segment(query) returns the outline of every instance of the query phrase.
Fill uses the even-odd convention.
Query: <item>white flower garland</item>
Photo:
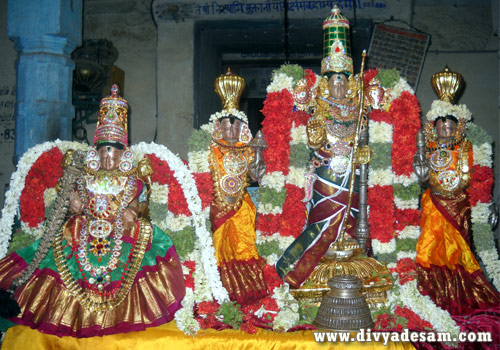
[[[279,192],[283,190],[284,188],[286,178],[285,177],[283,173],[279,171],[276,171],[271,173],[267,173],[262,177],[261,184],[262,186],[269,187]]]
[[[374,169],[369,171],[368,182],[368,186],[374,186],[378,185],[381,186],[385,186],[392,185],[393,183],[393,175],[392,168],[387,168],[389,169]]]
[[[149,144],[142,142],[137,145],[132,147],[133,152],[141,153],[154,153],[160,159],[166,162],[174,173],[174,176],[180,184],[186,198],[187,204],[192,216],[198,243],[200,246],[201,254],[200,258],[210,291],[214,298],[220,303],[229,300],[227,291],[222,285],[216,262],[212,238],[206,226],[207,212],[202,210],[201,202],[193,176],[191,172],[179,157],[175,156],[167,147],[152,143]]]
[[[426,115],[427,121],[434,121],[436,118],[451,115],[459,119],[462,119],[466,121],[470,121],[472,116],[471,112],[467,108],[465,105],[454,105],[449,102],[438,100],[434,100],[431,105],[431,108]]]
[[[245,113],[236,109],[233,108],[229,110],[223,110],[215,113],[210,116],[209,121],[211,123],[213,123],[217,121],[222,118],[227,117],[233,116],[241,120],[247,124],[248,124],[248,119]]]
[[[29,149],[18,162],[16,171],[12,174],[8,190],[5,196],[4,208],[2,210],[2,217],[0,220],[0,259],[6,256],[12,233],[12,227],[14,223],[14,219],[19,209],[19,199],[24,188],[26,176],[33,165],[40,156],[45,152],[55,147],[59,148],[63,154],[69,149],[82,150],[88,150],[88,146],[81,143],[57,140],[56,141],[46,142]],[[40,226],[36,229],[29,229],[28,232],[36,236],[39,235]]]
[[[289,286],[286,282],[284,284],[274,289],[272,298],[276,300],[277,305],[280,310],[276,316],[273,321],[273,331],[284,332],[297,325],[299,321],[299,312],[298,314],[299,307],[298,303],[291,295],[289,291]]]
[[[266,88],[267,93],[275,92],[279,92],[285,89],[289,91],[291,94],[293,91],[293,78],[284,73],[278,73],[273,75],[271,84]]]

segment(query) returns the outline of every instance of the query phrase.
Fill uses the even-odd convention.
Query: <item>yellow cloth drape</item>
[[[460,233],[446,219],[434,205],[431,198],[430,190],[428,189],[422,196],[422,205],[421,234],[417,244],[417,253],[416,262],[428,269],[431,265],[444,266],[454,271],[456,265],[461,265],[470,273],[480,269],[479,265],[467,243]]]
[[[256,213],[256,209],[248,193],[246,193],[241,206],[236,213],[217,229],[213,235],[213,241],[216,252],[216,258],[219,265],[223,262],[231,262],[233,259],[240,260],[258,259],[258,255],[256,245],[255,221]]]
[[[227,330],[221,331],[211,330],[202,330],[194,337],[183,334],[176,326],[174,322],[142,331],[89,338],[58,337],[41,333],[26,326],[16,326],[9,329],[2,345],[2,350],[36,349],[67,350],[85,349],[92,350],[131,350],[135,349],[146,350],[182,350],[186,349],[213,350],[262,349],[285,350],[319,350],[328,348],[343,349],[360,349],[409,350],[414,348],[411,343],[395,343],[389,342],[385,347],[382,342],[316,343],[314,339],[313,331],[304,331],[285,333],[278,333],[262,330],[258,330],[257,334],[248,334],[242,331]]]

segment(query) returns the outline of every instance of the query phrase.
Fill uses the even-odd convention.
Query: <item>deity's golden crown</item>
[[[128,102],[119,95],[119,90],[118,85],[114,84],[111,89],[111,94],[101,100],[96,131],[94,137],[94,144],[102,142],[117,142],[127,146],[128,144]]]
[[[461,74],[452,71],[446,66],[443,71],[433,74],[431,80],[431,84],[439,99],[434,101],[433,102],[429,111],[426,115],[427,121],[434,121],[436,118],[451,115],[466,122],[471,120],[472,115],[465,105],[457,105],[455,104],[464,86],[464,80]]]
[[[222,105],[224,111],[229,111],[234,110],[239,111],[239,102],[242,94],[245,88],[245,80],[241,77],[231,72],[229,67],[226,74],[223,74],[216,79],[214,85],[215,91],[221,99]]]
[[[454,104],[459,96],[464,85],[464,80],[461,74],[456,72],[452,72],[446,65],[444,70],[440,72],[433,74],[431,80],[432,85],[434,90],[438,96],[441,101],[449,102]]]

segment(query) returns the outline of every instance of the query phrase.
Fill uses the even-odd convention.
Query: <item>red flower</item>
[[[191,261],[187,260],[183,262],[183,265],[187,267],[190,270],[188,274],[186,275],[184,275],[185,280],[186,288],[190,288],[194,290],[194,279],[193,274],[195,270],[196,266],[196,262],[195,261]]]
[[[416,96],[404,90],[400,97],[392,102],[390,108],[390,113],[394,124],[393,134],[392,161],[393,170],[396,175],[411,175],[413,172],[412,164],[414,155],[416,151],[416,135],[420,127],[420,108]]]
[[[200,315],[206,315],[213,314],[217,312],[219,308],[219,304],[217,302],[213,301],[205,301],[197,304],[197,313]]]
[[[391,328],[391,322],[393,322],[393,317],[390,315],[386,313],[387,314],[378,314],[375,323],[374,328],[377,329],[386,330],[390,330]]]
[[[51,149],[41,154],[31,167],[26,176],[24,189],[22,190],[20,200],[20,207],[21,221],[25,222],[30,227],[35,227],[45,220],[45,212],[44,193],[46,189],[55,187],[63,172],[62,163],[63,156],[61,152],[56,146]]]
[[[395,220],[393,186],[377,186],[369,187],[367,195],[367,203],[370,207],[369,223],[371,232],[371,237],[385,243],[389,242],[394,237],[395,229]]]
[[[401,306],[397,305],[395,309],[395,315],[407,319],[408,321],[406,328],[413,330],[426,330],[433,329],[432,325],[428,322],[422,319],[416,314],[406,306],[402,308]]]
[[[491,201],[493,181],[493,172],[491,168],[485,166],[481,166],[477,164],[473,166],[471,174],[471,184],[468,189],[470,205],[475,206],[478,202],[487,203]]]
[[[400,209],[396,208],[395,210],[396,224],[396,231],[400,231],[409,225],[413,225],[415,226],[419,225],[420,221],[421,211],[417,209]]]
[[[388,124],[392,125],[392,121],[391,116],[389,113],[384,110],[374,109],[376,110],[372,110],[369,116],[369,119],[373,121],[380,122],[384,122]]]
[[[275,267],[271,265],[266,265],[264,269],[264,278],[269,294],[273,293],[274,288],[282,285],[284,283],[283,282],[277,273]]]
[[[174,176],[174,172],[170,168],[167,163],[163,161],[153,154],[148,154],[147,157],[152,161],[154,174],[151,177],[152,181],[163,185],[165,184],[169,186],[168,208],[174,215],[178,215],[182,214],[190,216],[191,214],[187,206],[187,202],[183,192],[182,188],[177,180]]]
[[[280,231],[281,236],[289,236],[298,237],[301,233],[306,220],[306,203],[301,200],[304,198],[304,190],[292,184],[286,184],[285,188],[287,192],[287,196],[282,210],[282,214],[280,220],[280,229],[274,232]]]
[[[304,70],[305,76],[305,78],[307,82],[308,88],[312,88],[313,87],[315,83],[317,78],[315,73],[311,70],[310,69],[306,69]]]
[[[280,222],[281,214],[274,215],[272,214],[259,214],[256,224],[256,229],[265,233],[273,234],[274,233],[279,231],[279,226]]]
[[[378,74],[378,70],[376,69],[372,69],[365,71],[363,74],[364,85],[367,86],[372,79]]]
[[[410,281],[414,280],[416,277],[416,264],[414,260],[410,258],[404,258],[397,261],[396,268],[390,269],[392,273],[393,272],[397,272],[399,275],[400,280],[399,281],[400,284],[403,285]]]
[[[202,207],[203,209],[209,206],[212,200],[213,190],[213,183],[210,172],[203,173],[193,173],[193,174],[198,190],[202,203]]]

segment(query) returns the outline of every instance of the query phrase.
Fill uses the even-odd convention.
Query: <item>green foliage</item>
[[[283,64],[278,70],[274,70],[273,72],[273,76],[280,73],[283,73],[287,75],[292,77],[295,83],[299,80],[303,78],[304,78],[304,72],[303,68],[299,65],[295,64]]]
[[[319,306],[306,301],[300,301],[299,304],[299,324],[312,324],[316,317],[319,307]]]
[[[377,77],[383,87],[388,88],[390,89],[394,87],[399,80],[400,78],[400,74],[398,70],[394,68],[389,70],[383,69],[379,69],[378,72]]]
[[[154,223],[158,223],[164,220],[164,219],[167,215],[168,211],[168,206],[166,205],[151,201],[149,205],[149,208],[151,219]]]
[[[211,139],[211,135],[208,131],[200,129],[193,131],[188,141],[188,152],[196,152],[200,151],[207,150],[210,144]]]
[[[257,245],[257,248],[259,256],[267,257],[268,256],[272,255],[273,253],[279,255],[281,254],[282,250],[280,249],[278,241],[267,241]]]
[[[7,252],[7,255],[11,254],[12,252],[17,251],[35,242],[36,240],[35,238],[24,231],[20,229],[18,229],[14,234]]]
[[[402,251],[416,251],[416,248],[417,240],[412,238],[407,238],[403,239],[400,239],[396,240],[396,250],[397,252]]]
[[[260,187],[258,192],[259,196],[259,203],[265,204],[270,203],[275,207],[282,207],[285,201],[286,197],[286,190],[284,189],[280,191],[276,191],[275,189],[268,187]]]
[[[421,186],[417,183],[413,183],[408,186],[404,186],[403,184],[394,184],[393,187],[394,192],[394,196],[399,198],[403,200],[408,200],[418,198],[421,192]]]
[[[308,163],[310,158],[310,152],[306,145],[304,144],[295,144],[290,146],[290,166],[293,166],[299,168],[307,166]]]
[[[186,226],[185,228],[179,231],[174,231],[176,232],[169,231],[168,234],[172,240],[175,246],[177,252],[181,260],[185,260],[188,254],[194,250],[196,236],[194,227],[190,226]]]
[[[239,329],[243,322],[243,312],[239,309],[240,305],[235,302],[224,302],[219,307],[217,315],[223,317],[222,322],[226,324],[230,325],[235,329]]]
[[[492,137],[481,127],[475,124],[471,123],[469,123],[466,135],[467,137],[473,145],[479,146],[485,143],[487,143],[491,144],[492,142]]]
[[[392,166],[392,161],[390,156],[392,151],[392,144],[386,143],[374,143],[370,145],[373,151],[372,155],[372,159],[369,165],[374,169],[386,169]]]
[[[473,238],[473,242],[477,252],[485,250],[494,249],[495,245],[494,243],[493,236],[490,225],[485,223],[472,224]]]
[[[392,253],[388,253],[376,254],[375,256],[376,260],[380,262],[385,264],[392,263],[396,263],[397,261],[397,257],[396,252]]]

